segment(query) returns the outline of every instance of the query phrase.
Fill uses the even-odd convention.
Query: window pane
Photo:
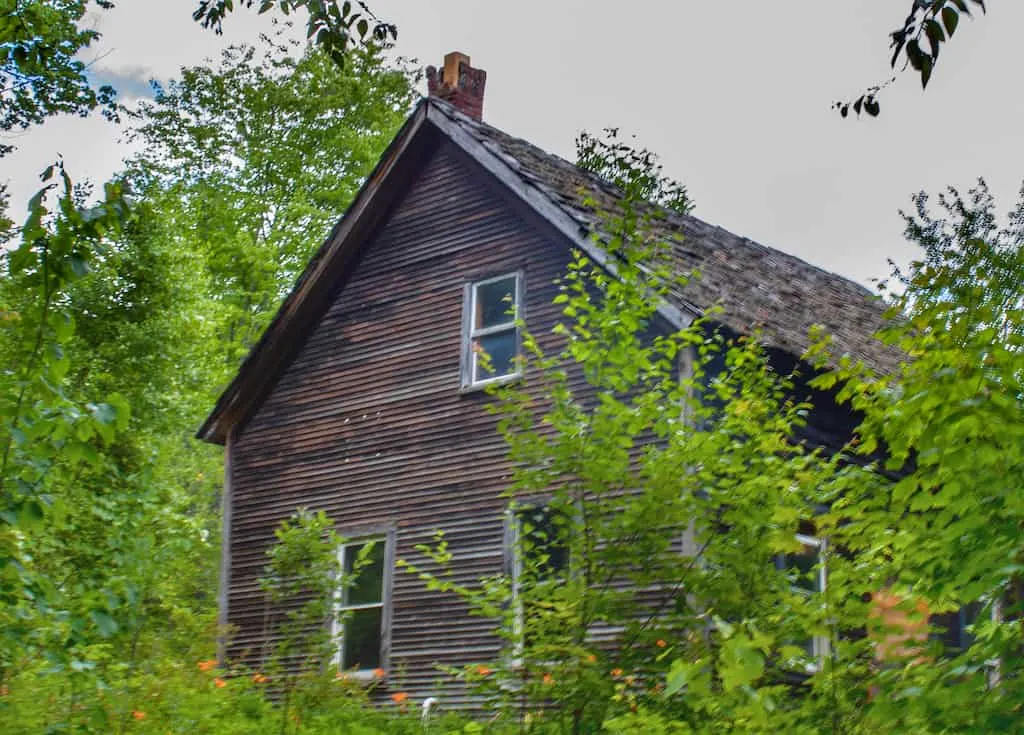
[[[341,667],[346,670],[355,668],[359,670],[374,669],[381,665],[381,637],[382,607],[349,611],[349,616],[345,623],[343,643],[344,655]]]
[[[556,578],[568,568],[568,549],[564,542],[564,529],[560,529],[558,525],[557,514],[548,507],[536,507],[521,510],[518,514],[520,526],[520,537],[524,562],[531,567],[535,574],[544,579]]]
[[[483,328],[510,323],[514,320],[515,316],[514,312],[516,287],[516,279],[514,275],[509,277],[476,286],[476,291],[474,323],[474,328]]]
[[[956,653],[966,649],[973,643],[973,637],[967,628],[977,622],[978,616],[983,607],[981,603],[975,602],[962,607],[958,612],[931,615],[929,622],[933,630],[931,637],[940,641],[945,649],[951,653]]]
[[[374,542],[346,545],[344,554],[345,572],[347,576],[355,573],[363,549],[372,543],[372,549],[367,552],[359,568],[356,578],[348,589],[345,598],[346,604],[351,605],[374,603],[380,603],[383,599],[382,593],[383,589],[385,543],[382,539]]]
[[[782,555],[780,565],[782,569],[794,572],[794,585],[796,589],[811,592],[821,592],[821,573],[819,565],[820,559],[820,548],[816,545],[804,543],[802,552],[786,554]]]
[[[512,374],[515,370],[514,359],[516,355],[516,330],[512,329],[508,331],[481,337],[474,340],[474,351],[486,353],[490,359],[490,370],[485,370],[478,355],[474,361],[475,367],[473,377],[475,381]]]

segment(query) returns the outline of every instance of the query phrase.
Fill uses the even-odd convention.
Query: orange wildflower
[[[481,676],[487,676],[492,673],[491,669],[483,665],[477,665],[477,673]]]
[[[550,673],[544,673],[542,680],[545,685],[549,685],[553,684],[555,680]]]
[[[258,672],[252,676],[252,681],[257,684],[261,684],[267,682],[270,678]]]
[[[222,688],[226,686],[226,682],[223,678],[218,677],[214,679],[214,683],[217,688]]]
[[[612,669],[610,673],[614,677],[619,677],[623,674],[623,670],[620,668],[614,668],[616,669]]]
[[[408,694],[405,692],[396,692],[391,695],[391,699],[397,704],[400,704],[404,702],[408,699]]]
[[[382,668],[374,668],[372,672],[375,679],[383,679],[386,675],[386,671]]]
[[[146,713],[142,711],[134,710],[132,713],[132,717],[136,720],[140,721],[146,719]]]
[[[665,648],[667,644],[665,640],[659,638],[656,642],[656,646],[660,648]]]
[[[212,659],[198,662],[197,667],[202,671],[209,671],[218,665],[216,659]]]
[[[586,658],[587,662],[591,663],[595,663],[596,661],[596,655],[592,654],[589,654]]]

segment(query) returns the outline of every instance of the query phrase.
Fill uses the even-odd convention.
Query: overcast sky
[[[1011,207],[1024,174],[1024,96],[1022,92],[1024,3],[1019,0],[992,0],[987,17],[962,22],[925,94],[913,77],[904,74],[882,98],[881,118],[843,121],[829,104],[889,75],[887,33],[901,23],[908,0],[786,0],[697,0],[610,2],[595,0],[371,0],[371,7],[399,27],[398,53],[438,66],[447,51],[460,50],[488,72],[484,120],[571,160],[576,133],[616,125],[662,156],[667,173],[687,183],[699,217],[862,282],[888,274],[887,257],[903,263],[914,251],[904,243],[898,211],[918,189],[936,192],[949,184],[967,189],[979,175],[989,180],[1003,212]],[[194,0],[121,0],[116,10],[92,17],[104,41],[87,55],[98,78],[113,82],[127,98],[147,93],[147,79],[170,79],[181,66],[199,63],[232,41],[250,39],[270,26],[266,18],[246,11],[229,18],[224,38],[202,30],[190,18]],[[38,183],[35,176],[59,151],[75,177],[101,180],[112,174],[127,151],[115,126],[98,119],[59,118],[12,140],[21,150],[0,162],[0,178],[8,181],[19,209]]]

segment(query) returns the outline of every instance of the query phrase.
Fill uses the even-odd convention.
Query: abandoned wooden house
[[[338,654],[340,668],[402,670],[402,688],[414,701],[437,694],[438,664],[457,666],[494,657],[500,644],[484,619],[466,616],[456,598],[427,594],[417,578],[395,573],[394,564],[442,527],[454,555],[456,577],[466,582],[506,569],[504,480],[506,447],[484,405],[492,399],[480,388],[494,381],[514,379],[519,335],[504,305],[509,298],[535,334],[545,335],[561,314],[552,302],[574,247],[603,263],[603,254],[588,237],[598,221],[588,202],[615,200],[617,189],[589,173],[481,121],[486,74],[470,66],[468,56],[449,54],[442,69],[427,72],[431,95],[418,104],[199,430],[199,438],[226,446],[220,621],[233,627],[229,657],[259,648],[265,603],[258,584],[276,526],[301,506],[325,510],[346,538],[382,540],[372,561],[373,582],[345,604],[353,611]],[[682,327],[714,303],[722,305],[721,326],[738,334],[758,328],[776,360],[795,362],[806,348],[810,326],[821,323],[833,336],[835,349],[885,370],[893,357],[872,335],[881,322],[881,308],[867,289],[798,259],[688,216],[669,213],[657,223],[667,237],[684,236],[673,248],[679,269],[703,274],[659,313],[669,326]],[[820,444],[843,443],[851,429],[851,417],[821,395],[822,410],[813,412],[807,431]],[[477,343],[492,356],[489,373],[475,358]]]

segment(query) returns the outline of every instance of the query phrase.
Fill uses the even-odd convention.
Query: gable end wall
[[[460,361],[463,294],[466,281],[517,270],[525,273],[525,315],[533,331],[546,335],[560,312],[551,303],[558,290],[552,281],[564,273],[570,253],[562,237],[539,222],[529,222],[494,181],[451,144],[442,144],[368,246],[346,285],[262,405],[231,444],[232,516],[227,622],[236,628],[228,654],[257,665],[263,647],[264,605],[258,584],[275,527],[301,505],[328,513],[340,530],[390,524],[397,532],[396,558],[423,563],[413,546],[431,541],[435,529],[443,529],[455,558],[457,580],[467,582],[502,571],[504,561],[503,490],[507,481],[504,444],[483,404],[494,400],[481,393],[460,394]],[[415,700],[438,695],[449,708],[465,701],[463,693],[446,684],[434,664],[459,665],[492,658],[499,649],[491,621],[469,617],[454,596],[426,592],[421,581],[398,569],[394,575],[388,682],[377,696],[401,689]]]

